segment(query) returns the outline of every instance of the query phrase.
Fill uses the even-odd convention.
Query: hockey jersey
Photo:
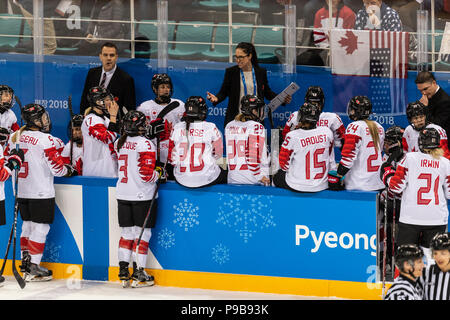
[[[419,148],[418,143],[419,131],[416,130],[410,125],[405,128],[402,140],[403,150],[406,152],[416,152],[420,151]],[[439,132],[440,136],[440,146],[444,152],[444,157],[450,160],[450,152],[448,146],[447,135],[444,129],[438,125],[430,123],[425,128],[434,128]]]
[[[62,153],[61,151],[61,155],[65,164],[69,164],[77,171],[78,175],[82,176],[82,171],[83,163],[82,158],[83,150],[82,146],[79,146],[75,143],[72,148],[70,140],[64,147]],[[72,149],[72,163],[70,163],[71,151],[71,147]]]
[[[1,201],[5,200],[4,183],[9,177],[11,175],[11,171],[8,167],[4,167],[7,162],[7,161],[4,155],[4,151],[2,146],[0,144],[0,201]]]
[[[83,176],[89,176],[112,177],[117,177],[117,156],[114,150],[114,142],[117,137],[116,133],[108,130],[109,119],[98,116],[94,113],[90,113],[84,119],[81,127],[83,138]]]
[[[384,300],[423,300],[424,293],[423,284],[419,281],[414,281],[400,274],[394,281],[393,285],[389,289],[386,294]]]
[[[115,142],[115,147],[118,157],[118,178],[116,186],[116,198],[120,200],[137,201],[144,201],[152,199],[156,187],[155,183],[159,175],[155,169],[156,157],[156,148],[152,142],[144,137],[140,136],[127,137],[121,149],[117,150],[118,141]]]
[[[409,152],[405,156],[398,165],[395,175],[389,181],[389,187],[392,192],[397,193],[402,193],[402,203],[400,213],[400,222],[408,224],[421,225],[445,225],[448,221],[448,214],[447,199],[450,199],[450,161],[443,157],[438,160],[427,154],[420,152]]]
[[[227,124],[225,131],[226,149],[228,168],[228,183],[233,184],[258,184],[263,177],[269,177],[269,161],[264,125],[255,121],[248,121],[244,122],[233,120]]]
[[[344,145],[342,149],[340,165],[350,169],[345,176],[345,188],[348,190],[362,190],[367,191],[383,189],[384,185],[379,176],[379,172],[382,162],[382,149],[384,142],[384,130],[382,126],[376,122],[373,122],[377,125],[380,140],[378,148],[376,148],[368,127],[365,121],[359,120],[349,124],[346,130]]]
[[[287,171],[286,176],[286,183],[292,188],[299,191],[310,192],[314,192],[321,191],[328,188],[328,182],[327,178],[330,167],[330,158],[333,147],[333,135],[331,131],[328,127],[317,127],[311,130],[297,129],[292,131],[287,134],[280,151],[279,160],[280,167],[283,171]]]
[[[60,154],[56,149],[53,136],[39,131],[25,130],[20,135],[19,143],[19,148],[23,150],[24,154],[24,159],[18,177],[18,191],[17,195],[19,198],[34,199],[47,199],[55,197],[54,180],[54,176],[64,176],[67,172]],[[11,135],[8,145],[9,150],[15,149],[17,144],[11,141],[15,135]]]
[[[215,160],[223,156],[223,142],[222,135],[214,123],[203,121],[190,123],[188,132],[186,132],[186,122],[183,121],[175,125],[170,138],[169,149],[169,161],[174,167],[174,174],[176,181],[185,186],[190,187],[200,187],[208,184],[217,179],[220,173],[220,169]]]
[[[169,146],[169,137],[174,125],[180,122],[184,114],[185,110],[184,102],[178,99],[171,99],[170,103],[174,102],[178,102],[179,106],[172,110],[164,116],[166,130],[167,130],[160,140],[159,151],[160,152],[159,157],[160,155],[159,161],[164,163],[167,159]],[[137,109],[145,114],[148,121],[152,121],[157,119],[158,114],[167,106],[163,106],[157,103],[153,100],[149,100],[142,103]],[[153,139],[153,142],[156,146],[156,139]]]
[[[12,110],[9,109],[0,115],[0,127],[4,128],[10,131],[10,132],[14,132],[18,130],[20,128],[18,124],[17,123],[17,118],[15,114]]]
[[[339,16],[336,21],[337,12],[333,14],[331,21],[331,27],[330,25],[329,10],[324,7],[318,10],[315,15],[314,24],[314,30],[313,32],[315,45],[322,48],[326,48],[329,47],[328,30],[333,29],[353,29],[355,24],[356,16],[354,12],[348,7],[344,5],[339,11]]]

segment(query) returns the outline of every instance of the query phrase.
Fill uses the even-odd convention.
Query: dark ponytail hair
[[[240,49],[244,51],[247,55],[252,54],[251,62],[253,66],[259,67],[257,55],[256,50],[253,44],[252,43],[244,42],[240,42],[236,47],[236,49]]]
[[[119,139],[117,145],[117,151],[118,153],[124,144],[128,136],[127,134],[123,134]]]

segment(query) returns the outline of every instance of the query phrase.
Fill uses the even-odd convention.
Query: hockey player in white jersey
[[[336,113],[328,112],[322,112],[325,104],[325,96],[323,90],[320,86],[310,86],[307,90],[305,96],[304,101],[315,104],[320,107],[320,116],[318,121],[317,126],[325,126],[329,128],[333,133],[334,146],[340,148],[343,146],[345,131],[345,127],[340,117]],[[287,122],[282,132],[283,141],[284,140],[288,132],[295,129],[298,124],[297,120],[298,118],[298,110],[297,112],[292,113]],[[330,158],[331,162],[330,166],[332,170],[336,170],[335,153],[334,155],[334,148],[332,154]]]
[[[228,171],[228,184],[261,184],[266,186],[270,185],[269,170],[270,162],[266,142],[265,128],[262,123],[264,116],[264,101],[253,95],[246,95],[241,100],[241,113],[232,121],[228,123],[225,129],[225,137]]]
[[[116,189],[116,196],[118,204],[118,218],[121,231],[121,237],[119,243],[119,277],[126,288],[131,280],[134,287],[154,285],[154,278],[145,272],[145,268],[151,231],[156,222],[157,206],[157,200],[153,198],[156,186],[156,182],[161,176],[163,169],[155,166],[156,162],[156,147],[147,137],[146,117],[142,112],[133,110],[124,115],[122,127],[123,136],[115,142],[115,147],[119,158],[118,179]],[[154,202],[138,248],[136,248],[138,239],[147,214],[153,201]],[[130,277],[129,268],[130,261],[134,261],[133,266],[133,273]]]
[[[440,147],[440,133],[434,128],[426,128],[419,131],[419,152],[408,152],[400,162],[396,170],[385,170],[383,181],[393,193],[402,194],[401,202],[402,202],[399,221],[398,245],[407,244],[417,244],[423,247],[427,260],[431,261],[431,253],[429,249],[430,241],[436,233],[445,231],[448,223],[448,214],[447,199],[450,199],[450,188],[448,184],[450,180],[450,161],[443,156],[443,151]]]
[[[407,119],[410,125],[405,128],[405,130],[402,141],[404,152],[419,152],[418,141],[419,132],[424,128],[435,128],[439,132],[440,136],[440,147],[444,152],[444,157],[450,160],[450,152],[448,148],[447,134],[443,128],[438,125],[431,123],[427,120],[427,107],[419,101],[415,101],[407,105],[406,112]]]
[[[296,191],[307,192],[316,192],[324,190],[328,187],[327,177],[330,166],[330,158],[333,146],[333,134],[329,128],[324,126],[317,126],[317,122],[320,114],[320,110],[318,106],[307,102],[299,109],[296,129],[289,132],[286,137],[281,147],[279,158],[280,169],[274,176],[273,181],[276,186]]]
[[[384,142],[384,130],[382,126],[376,122],[368,119],[372,111],[372,104],[368,97],[364,96],[356,96],[349,100],[347,108],[347,114],[352,121],[346,128],[345,140],[341,154],[341,159],[336,171],[329,171],[329,186],[330,190],[356,190],[371,191],[383,189],[384,185],[380,178],[379,173],[380,167],[382,163],[382,150]]]
[[[215,161],[223,156],[223,142],[222,135],[214,123],[205,121],[207,116],[208,109],[204,98],[199,96],[191,96],[185,101],[186,114],[183,121],[175,125],[170,138],[169,149],[169,162],[174,165],[174,174],[176,182],[186,187],[193,188],[203,187],[223,183],[227,183],[227,170],[223,170]]]
[[[120,131],[120,127],[117,121],[118,106],[113,97],[108,90],[101,87],[94,87],[89,90],[88,99],[90,106],[85,112],[85,117],[81,128],[83,139],[83,176],[117,177],[117,156],[114,150],[114,143]]]
[[[37,104],[27,104],[21,112],[26,125],[11,135],[8,147],[12,152],[17,148],[23,151],[24,159],[18,176],[17,195],[19,210],[23,222],[20,240],[22,259],[21,270],[24,274],[25,281],[43,281],[52,279],[52,272],[41,266],[40,264],[44,249],[47,235],[54,218],[55,202],[54,176],[70,176],[72,172],[71,166],[65,166],[59,153],[56,149],[51,133],[50,135],[51,124],[49,116],[44,107]]]
[[[6,85],[0,85],[0,127],[7,129],[11,133],[16,131],[20,128],[17,122],[17,118],[15,114],[11,109],[14,104],[14,93],[13,89]]]
[[[423,300],[424,294],[424,290],[423,285],[419,278],[422,274],[424,267],[424,262],[423,260],[424,254],[421,248],[413,244],[405,244],[398,247],[395,257],[395,261],[400,273],[400,275],[395,279],[393,284],[386,293],[384,300]]]
[[[81,127],[85,116],[75,114],[69,122],[67,130],[69,139],[68,143],[64,147],[61,153],[64,163],[72,166],[76,172],[76,174],[81,176],[82,174],[83,160],[82,162],[83,144],[83,139]]]
[[[155,95],[155,99],[143,102],[137,109],[145,114],[152,128],[150,137],[158,148],[158,155],[157,160],[159,165],[166,163],[169,146],[169,137],[174,125],[180,123],[185,111],[184,102],[178,99],[172,98],[174,89],[173,84],[169,75],[165,73],[161,73],[153,75],[151,83],[152,90]],[[173,180],[173,168],[171,164],[167,162],[166,166],[166,170],[169,180]]]

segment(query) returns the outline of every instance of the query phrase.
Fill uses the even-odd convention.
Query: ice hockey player
[[[256,96],[252,95],[246,95],[241,100],[241,113],[236,116],[235,120],[229,122],[225,128],[225,137],[228,171],[228,183],[233,184],[261,184],[266,186],[270,185],[269,169],[270,163],[266,142],[266,135],[264,126],[262,122],[264,119],[264,102]]]
[[[0,127],[6,129],[11,133],[16,131],[20,128],[17,122],[17,118],[15,114],[11,109],[14,104],[14,98],[15,98],[13,89],[6,85],[0,85]]]
[[[83,149],[83,138],[81,128],[84,118],[85,117],[81,115],[75,114],[72,118],[68,125],[67,132],[69,139],[68,143],[64,147],[61,155],[65,164],[70,164],[75,170],[78,175],[82,175],[82,171],[83,163],[82,159]]]

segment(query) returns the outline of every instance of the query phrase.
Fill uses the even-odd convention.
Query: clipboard
[[[271,112],[273,112],[283,103],[284,103],[286,96],[288,95],[292,96],[300,87],[295,82],[291,82],[286,88],[267,104],[267,112],[270,108]]]

